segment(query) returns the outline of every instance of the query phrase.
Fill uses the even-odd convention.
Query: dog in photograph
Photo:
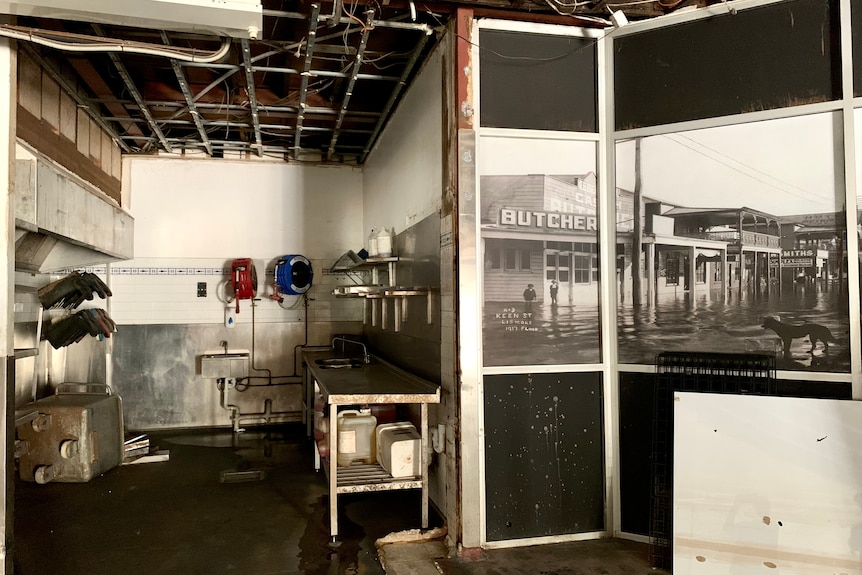
[[[814,352],[816,345],[818,341],[823,343],[824,352],[828,352],[829,344],[836,341],[829,328],[823,325],[814,323],[807,323],[796,325],[782,322],[774,317],[767,316],[763,318],[763,323],[761,327],[773,330],[783,342],[784,356],[789,357],[792,340],[807,337],[811,344],[810,353]]]

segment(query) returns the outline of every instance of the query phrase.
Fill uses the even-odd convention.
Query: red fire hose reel
[[[240,312],[239,305],[239,301],[243,299],[253,299],[256,295],[258,286],[257,283],[257,275],[252,258],[240,258],[232,261],[231,268],[231,287],[236,303],[236,313]]]

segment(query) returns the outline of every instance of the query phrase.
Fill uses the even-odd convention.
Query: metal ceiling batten
[[[335,127],[325,159],[329,160],[333,156],[335,147],[352,93],[360,69],[370,33],[374,26],[374,10],[370,9],[367,13],[366,25],[365,25],[352,69],[350,78],[347,85],[341,109],[336,120]]]
[[[108,54],[117,71],[148,123],[151,129],[167,152],[172,152],[171,146],[150,112],[145,103],[142,96],[138,90],[118,54],[110,52]],[[97,24],[92,25],[98,35],[103,36],[107,36],[101,26]]]
[[[200,136],[203,145],[209,155],[213,156],[213,149],[203,125],[198,110],[196,109],[195,102],[183,70],[176,60],[171,59],[170,62],[188,106],[188,111],[192,118]],[[161,34],[163,40],[166,45],[170,45],[170,40],[166,32],[162,29]]]
[[[180,65],[187,68],[206,68],[214,70],[230,70],[232,74],[243,67],[233,64],[199,64],[192,62],[182,62]],[[303,72],[294,68],[287,68],[280,66],[252,66],[252,72],[272,72],[276,74],[302,74]],[[349,78],[350,74],[333,70],[308,70],[308,76],[319,76],[327,78]],[[388,82],[394,82],[398,81],[398,76],[385,76],[381,74],[359,74],[356,80],[382,80]],[[223,81],[223,77],[218,79]],[[254,57],[252,61],[257,60]]]
[[[386,104],[374,129],[373,133],[369,138],[359,160],[360,165],[364,162],[372,147],[376,139],[388,118],[389,114],[401,92],[406,86],[407,81],[420,56],[429,37],[431,32],[430,31],[423,34],[417,43],[409,60],[405,67],[399,80],[392,92]]]
[[[307,90],[313,56],[314,47],[320,10],[320,4],[312,4],[312,12],[309,24],[309,29],[306,44],[306,52],[301,75],[301,81],[299,97],[298,113],[296,119],[294,142],[293,146],[294,154],[294,159],[297,159],[301,148],[301,136],[307,99]]]
[[[307,75],[311,76],[341,78],[347,78],[351,75],[347,73],[335,71],[323,70],[309,70]],[[262,66],[260,67],[254,67],[254,71],[293,74],[303,74],[298,70],[289,68],[279,67]],[[398,76],[390,76],[375,74],[359,74],[357,79],[370,80],[392,81],[393,82],[398,80]]]
[[[251,111],[252,121],[254,126],[255,142],[258,156],[263,157],[263,149],[258,110],[258,104],[255,93],[255,87],[251,60],[250,45],[248,39],[241,39],[243,55],[243,61],[246,75],[247,85],[247,92]]]

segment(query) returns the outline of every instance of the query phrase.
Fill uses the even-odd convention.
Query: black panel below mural
[[[527,374],[486,376],[484,380],[485,410],[485,459],[487,540],[496,541],[596,531],[604,529],[604,449],[602,379],[600,373],[566,373],[562,374]]]
[[[623,532],[644,535],[648,535],[649,531],[652,461],[653,410],[655,386],[655,375],[640,373],[620,373],[619,378],[619,423],[621,528]]]

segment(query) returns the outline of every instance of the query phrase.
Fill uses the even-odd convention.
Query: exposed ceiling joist
[[[118,54],[111,52],[108,55],[130,94],[135,101],[139,109],[146,119],[153,133],[168,152],[172,152],[171,146],[150,112],[145,103],[143,98]],[[106,36],[102,27],[96,23],[92,25],[97,34],[101,36]]]
[[[255,88],[254,74],[252,69],[251,54],[251,49],[248,40],[242,39],[243,64],[246,76],[246,87],[254,130],[255,143],[258,156],[263,156],[262,141],[257,98]]]
[[[370,9],[367,13],[367,20],[362,35],[345,91],[340,110],[326,156],[327,160],[331,159],[334,155],[336,143],[339,137],[342,124],[350,102],[362,62],[367,45],[370,33],[373,28],[374,16],[374,10]]]
[[[316,34],[320,9],[319,4],[312,4],[312,9],[307,38],[305,46],[305,56],[301,76],[299,92],[299,110],[297,114],[293,147],[295,151],[294,154],[299,154],[301,147],[301,134],[303,126],[307,97],[308,80],[310,73],[315,45]]]
[[[194,98],[188,85],[188,81],[182,68],[176,60],[171,59],[171,64],[180,87],[186,100],[188,111],[191,116],[201,138],[202,144],[209,155],[213,155],[213,149],[195,104]],[[166,45],[170,45],[170,39],[168,35],[165,31],[161,31],[163,41]]]
[[[79,96],[125,151],[199,151],[215,157],[227,149],[256,155],[277,154],[279,158],[354,163],[364,158],[432,44],[427,34],[442,31],[444,15],[413,12],[394,2],[359,16],[348,13],[361,5],[325,5],[317,1],[302,5],[299,12],[267,10],[262,31],[273,37],[232,42],[209,35],[45,19],[20,18],[31,34],[63,45],[43,43],[33,49],[42,54],[57,52],[56,60],[69,62],[92,93]],[[67,52],[84,48],[86,54]],[[213,50],[214,43],[221,42],[221,49]],[[268,6],[284,6],[272,0]]]

